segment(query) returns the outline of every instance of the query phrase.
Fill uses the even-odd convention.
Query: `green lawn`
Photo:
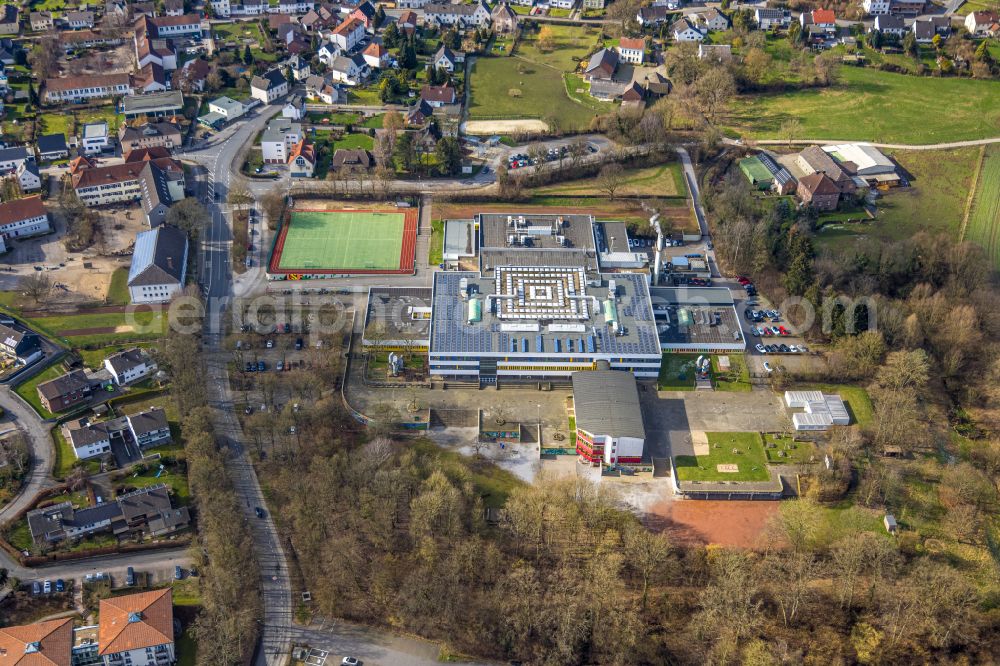
[[[815,452],[815,446],[810,442],[803,441],[795,442],[792,435],[782,435],[764,434],[765,454],[768,462],[774,464],[806,464],[811,462]],[[772,448],[768,446],[772,444],[776,445]]]
[[[863,426],[871,425],[873,418],[873,406],[866,390],[862,387],[847,385],[822,384],[798,387],[798,390],[818,390],[828,394],[838,394],[844,401],[852,418],[852,424]]]
[[[625,183],[615,196],[629,196],[686,197],[687,191],[684,183],[679,162],[671,162],[660,166],[637,169],[626,169],[623,173]],[[594,177],[560,183],[534,189],[534,194],[589,196],[607,196],[602,193],[598,178]]]
[[[516,58],[497,58],[481,57],[476,60],[471,70],[469,115],[470,119],[519,119],[523,118],[550,119],[559,123],[563,129],[581,129],[589,127],[596,112],[606,112],[614,107],[609,104],[601,104],[595,100],[585,103],[572,100],[567,92],[564,76],[565,72],[547,66]]]
[[[81,349],[76,351],[81,357],[85,366],[95,370],[101,368],[106,357],[118,352],[135,347],[148,348],[153,345],[150,343],[140,343],[136,344],[127,343],[123,344],[111,345],[94,349]]]
[[[158,465],[154,462],[149,464],[146,472],[137,476],[131,473],[117,482],[138,488],[144,488],[162,483],[167,485],[173,490],[175,503],[181,506],[187,505],[190,501],[190,494],[187,476],[177,465],[168,466],[159,477],[155,476],[158,471]]]
[[[40,125],[38,132],[40,134],[64,134],[67,138],[73,134],[75,123],[71,114],[48,112],[43,114],[39,117]]]
[[[519,56],[537,63],[548,65],[566,72],[571,72],[576,70],[579,63],[596,43],[599,31],[595,28],[572,25],[546,24],[552,32],[555,44],[555,48],[549,51],[543,51],[538,46],[538,32],[523,36],[516,49],[515,56]]]
[[[1000,121],[1000,82],[993,80],[923,77],[884,72],[869,68],[842,66],[840,70],[841,80],[838,85],[828,88],[743,97],[736,104],[727,124],[738,133],[754,138],[780,138],[781,125],[794,117],[801,121],[801,138],[834,139],[923,144],[967,140],[994,136]]]
[[[818,246],[833,249],[863,248],[862,242],[868,237],[889,241],[905,239],[922,230],[934,233],[945,233],[957,238],[973,177],[979,150],[973,147],[946,150],[920,151],[886,150],[912,177],[911,187],[889,189],[877,202],[876,219],[864,224],[840,224],[834,213],[817,233]],[[858,213],[847,213],[845,217],[862,218]]]
[[[177,666],[196,666],[197,643],[192,636],[190,628],[176,638]]]
[[[444,220],[432,220],[431,226],[432,230],[429,246],[428,259],[428,265],[432,266],[436,266],[443,262]]]
[[[127,268],[122,267],[114,270],[112,274],[111,279],[106,297],[106,303],[118,305],[127,305],[130,301],[130,296],[127,283],[129,271]]]
[[[363,149],[372,151],[374,143],[372,137],[366,134],[357,133],[345,134],[342,138],[331,143],[331,150],[334,151],[338,149]]]
[[[986,148],[977,184],[976,191],[965,234],[965,238],[978,244],[985,249],[994,266],[1000,269],[1000,147],[993,145]]]
[[[376,114],[368,117],[361,123],[361,127],[372,129],[381,129],[383,126],[384,114]]]
[[[44,418],[49,418],[53,416],[52,413],[45,409],[42,405],[36,389],[38,385],[62,375],[65,371],[60,363],[56,363],[36,375],[17,387],[14,391],[24,399]]]
[[[73,345],[78,347],[96,344],[110,344],[120,340],[145,339],[154,339],[162,337],[166,329],[167,319],[165,312],[142,309],[134,312],[130,319],[125,313],[94,313],[40,317],[29,320],[31,325],[35,326],[57,338],[68,338]],[[112,329],[113,331],[87,330],[90,329]],[[77,334],[69,335],[74,330]]]
[[[52,438],[55,445],[55,458],[53,468],[53,476],[58,479],[63,479],[68,476],[79,461],[72,446],[63,435],[60,427],[54,427],[51,432]],[[100,471],[100,463],[96,459],[83,461],[82,462],[83,467],[93,474]]]
[[[695,377],[694,364],[698,356],[697,354],[679,354],[667,353],[662,356],[661,368],[657,382],[657,389],[666,391],[677,390],[693,390],[695,386]]]
[[[33,542],[29,526],[26,519],[21,519],[12,525],[9,529],[7,539],[9,543],[20,551],[30,551],[33,546]]]
[[[737,432],[715,433],[706,433],[710,454],[701,456],[675,456],[674,461],[679,481],[766,481],[771,477],[766,465],[766,458],[760,434],[755,432]],[[738,472],[719,472],[717,466],[721,464],[737,464]]]
[[[749,371],[743,354],[739,353],[726,354],[730,363],[730,370],[724,373],[719,370],[719,355],[712,355],[712,369],[715,388],[720,391],[735,392],[748,392],[752,390],[752,386],[750,382]]]

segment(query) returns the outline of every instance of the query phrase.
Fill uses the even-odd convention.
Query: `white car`
[[[357,658],[353,657],[344,657],[341,663],[344,666],[359,666],[361,663]]]
[[[800,351],[799,347],[795,345],[790,345],[790,351],[793,353],[799,353]]]
[[[765,353],[765,346],[759,343],[755,345],[755,348],[758,353]]]
[[[764,369],[769,373],[773,373],[773,369],[769,362],[764,361],[763,365]]]

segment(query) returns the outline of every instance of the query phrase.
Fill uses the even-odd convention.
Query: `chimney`
[[[173,259],[171,255],[166,258],[167,262],[167,267],[172,270],[173,268]]]

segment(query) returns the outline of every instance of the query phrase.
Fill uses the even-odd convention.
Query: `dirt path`
[[[1000,137],[982,139],[932,144],[907,144],[877,143],[866,141],[839,139],[835,140],[829,139],[798,139],[790,141],[783,139],[764,139],[746,140],[744,145],[811,145],[815,144],[822,145],[831,145],[857,143],[882,148],[908,150],[935,150],[968,147],[982,146],[996,143],[1000,143]],[[735,145],[743,145],[735,140],[728,139],[723,142]]]

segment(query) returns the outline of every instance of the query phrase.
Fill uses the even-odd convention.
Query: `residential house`
[[[11,38],[4,37],[0,39],[0,63],[9,66],[17,64],[19,54],[24,51],[20,43],[14,42]]]
[[[456,94],[456,89],[447,83],[446,85],[436,86],[426,85],[421,88],[420,95],[421,100],[425,102],[433,108],[439,108],[443,106],[456,103],[457,99]]]
[[[615,51],[607,48],[603,48],[591,55],[584,73],[585,80],[602,79],[611,79],[613,76],[619,64],[619,54]]]
[[[268,70],[263,76],[258,75],[253,77],[251,81],[251,97],[259,100],[265,104],[270,104],[276,100],[288,94],[289,90],[289,85],[282,72],[276,68]]]
[[[519,20],[517,15],[506,1],[501,1],[496,4],[491,13],[491,23],[493,30],[497,33],[513,33],[518,29]]]
[[[890,10],[890,0],[862,0],[862,7],[867,16],[876,15],[888,14]]]
[[[669,33],[675,42],[700,42],[704,40],[704,35],[688,18],[680,18],[672,23],[669,28]]]
[[[424,7],[432,1],[430,0],[397,0],[397,7],[401,9],[419,9]]]
[[[576,5],[577,0],[549,0],[550,7],[561,9],[570,10],[574,9]]]
[[[246,106],[242,103],[225,96],[223,96],[209,102],[209,109],[210,113],[215,113],[224,118],[226,122],[230,122],[244,115],[247,110]]]
[[[724,31],[729,29],[731,24],[729,18],[717,8],[709,8],[689,16],[701,30],[706,32],[711,31]]]
[[[31,331],[17,329],[5,324],[0,324],[0,354],[23,366],[29,364],[41,356],[41,348],[39,336]],[[3,207],[7,204],[0,204],[0,231],[7,223],[3,220],[10,219],[4,216]]]
[[[36,162],[34,160],[22,162],[16,169],[15,175],[23,192],[30,192],[40,190],[42,183],[42,178]]]
[[[282,117],[292,120],[301,120],[305,115],[305,106],[303,98],[299,93],[291,96],[282,108]]]
[[[52,30],[54,27],[54,20],[52,12],[48,11],[37,11],[29,13],[29,22],[31,30],[36,32],[43,31],[47,32]]]
[[[442,69],[450,73],[454,73],[460,61],[458,55],[446,46],[443,43],[431,59],[430,64],[435,68]],[[464,62],[464,53],[462,60]]]
[[[77,460],[84,460],[103,456],[111,452],[111,441],[112,433],[120,434],[121,429],[116,430],[109,428],[106,423],[89,424],[86,419],[81,419],[77,422],[64,425],[62,430],[64,439],[68,442],[73,449]]]
[[[623,37],[619,39],[618,51],[621,61],[636,64],[642,64],[644,59],[645,47],[645,38],[629,38]]]
[[[62,102],[79,102],[92,99],[107,98],[133,94],[130,74],[95,74],[61,78],[49,78],[44,81],[43,99],[50,104]]]
[[[139,348],[130,348],[106,357],[103,364],[106,370],[110,373],[116,384],[123,386],[143,378],[153,372],[156,367],[145,352]]]
[[[277,7],[269,7],[269,11],[285,14],[293,15],[298,14],[304,14],[313,8],[314,3],[306,0],[279,0]]]
[[[397,20],[397,27],[400,32],[408,37],[413,36],[415,33],[418,25],[416,12],[411,11],[406,11],[401,14]]]
[[[81,134],[81,148],[84,154],[89,155],[93,155],[98,154],[110,147],[108,125],[107,121],[98,121],[84,124]]]
[[[65,411],[89,401],[95,388],[99,386],[100,382],[92,379],[82,370],[74,370],[70,372],[38,385],[36,390],[42,404],[47,411],[54,413]]]
[[[67,28],[72,30],[87,29],[92,29],[95,25],[95,15],[93,11],[85,10],[81,11],[70,11],[66,12],[63,18],[63,23]]]
[[[843,195],[853,195],[857,189],[857,185],[851,176],[826,152],[818,146],[810,146],[799,153],[795,158],[795,166],[807,175],[817,173],[822,173],[828,176],[837,186]]]
[[[28,625],[0,627],[0,662],[6,666],[70,666],[76,662],[72,660],[72,650],[74,643],[74,631],[72,617],[38,622]]]
[[[142,16],[136,24],[138,30],[140,26],[144,27],[149,37],[156,38],[201,38],[201,17],[197,14],[185,14],[178,16],[162,16],[154,17]]]
[[[361,40],[365,38],[366,34],[364,23],[355,18],[349,18],[336,27],[329,33],[331,43],[343,52],[348,52],[354,49]]]
[[[788,28],[791,22],[791,13],[785,9],[758,8],[754,10],[754,19],[757,24],[759,29],[764,30]]]
[[[884,35],[899,39],[907,32],[907,28],[902,17],[892,14],[882,14],[876,16],[874,21],[868,32],[878,31]]]
[[[184,13],[184,0],[164,0],[163,7],[164,5],[164,14],[167,16],[182,16]]]
[[[185,233],[175,227],[163,224],[154,229],[137,234],[132,261],[127,282],[132,303],[148,303],[167,302],[178,292],[182,290],[185,284],[188,255],[188,239]]]
[[[353,172],[365,172],[371,169],[374,165],[374,160],[371,154],[367,150],[359,149],[339,149],[335,151],[332,159],[331,168],[340,173]]]
[[[142,94],[149,94],[167,91],[171,86],[171,82],[162,67],[156,63],[150,62],[139,70],[133,77],[133,86],[136,92]]]
[[[639,8],[636,18],[639,25],[643,27],[650,26],[658,26],[664,24],[672,14],[666,6],[647,6]]]
[[[14,4],[4,4],[0,10],[0,35],[16,35],[20,33],[20,19],[18,6]]]
[[[796,193],[802,203],[813,207],[818,210],[825,211],[836,210],[840,195],[840,190],[831,178],[824,173],[814,173],[800,178]]]
[[[132,595],[107,598],[100,601],[99,613],[98,652],[106,666],[116,666],[122,664],[133,666],[162,666],[176,661],[171,587]]]
[[[33,162],[35,159],[34,153],[23,146],[8,148],[0,148],[0,173],[7,174],[15,172],[20,165],[26,162]]]
[[[345,96],[341,95],[341,91],[333,82],[332,77],[328,76],[312,75],[306,79],[306,95],[308,99],[314,100],[318,100],[326,104],[334,104],[342,102]]]
[[[175,70],[173,87],[189,94],[199,92],[204,92],[208,77],[212,70],[210,63],[208,61],[197,58],[188,61],[179,69]]]
[[[1000,21],[1000,17],[995,11],[972,11],[966,17],[964,23],[965,28],[971,35],[979,37],[986,36],[990,33],[992,26],[997,25]]]
[[[0,203],[0,235],[5,240],[12,238],[27,237],[46,233],[51,230],[50,222],[40,195],[33,195]]]
[[[311,10],[299,19],[299,24],[308,32],[312,33],[317,32],[335,25],[337,21],[337,15],[332,11],[326,7],[321,6],[317,9]]]
[[[381,44],[373,41],[364,51],[362,55],[365,62],[371,69],[382,69],[388,67],[391,61],[389,51]]]
[[[439,25],[466,27],[483,27],[489,24],[491,13],[489,7],[483,0],[477,0],[472,4],[451,4],[429,3],[423,8],[428,22]]]
[[[315,147],[304,138],[303,138],[290,149],[287,163],[291,177],[312,178],[316,164],[316,154]]]
[[[291,70],[294,80],[297,82],[305,81],[312,73],[310,64],[308,59],[297,55],[292,55],[286,60],[285,65]]]
[[[349,57],[341,55],[336,56],[331,59],[328,64],[329,71],[328,74],[332,81],[346,84],[352,86],[359,85],[367,76],[369,69],[363,55],[358,54]]]
[[[170,154],[164,147],[139,149],[126,155],[127,160],[136,159],[139,153],[147,153],[141,158],[147,163],[140,172],[140,202],[147,219],[147,223],[152,229],[165,223],[170,206],[185,197],[185,182],[183,168],[172,159],[148,155],[154,151],[158,151],[164,155]]]
[[[433,113],[432,107],[425,100],[421,99],[408,110],[406,117],[406,123],[410,125],[420,126],[432,117]]]
[[[69,156],[69,150],[64,133],[43,135],[37,138],[36,143],[39,159],[43,161],[50,161],[65,158]]]
[[[799,17],[801,27],[805,30],[811,29],[814,34],[818,32],[828,35],[833,36],[837,31],[835,14],[833,10],[825,9],[817,9],[815,10],[802,12]]]
[[[731,45],[725,44],[707,44],[699,43],[698,55],[699,59],[720,62],[729,62],[732,58]]]
[[[162,408],[152,407],[146,410],[126,416],[129,429],[136,444],[142,448],[167,442],[172,438],[166,413]]]
[[[341,49],[331,42],[326,41],[320,44],[319,48],[317,50],[317,57],[320,62],[328,67],[331,61],[341,54]]]
[[[287,164],[291,148],[303,138],[302,126],[283,118],[278,118],[270,121],[263,133],[261,138],[262,156],[265,164]]]
[[[902,16],[911,17],[915,17],[924,13],[927,4],[927,0],[890,0],[890,13]]]
[[[376,8],[369,0],[364,0],[348,15],[348,20],[352,19],[356,19],[360,21],[368,32],[375,32]]]
[[[158,36],[158,28],[153,19],[142,15],[135,23],[135,29],[133,37],[137,66],[142,67],[150,63],[158,64],[165,70],[171,71],[177,69],[177,52],[172,39]]]
[[[157,406],[144,411],[101,422],[91,422],[85,418],[63,426],[63,434],[72,447],[78,460],[100,457],[112,452],[114,442],[126,443],[129,438],[140,448],[167,443],[172,439],[165,411]],[[149,503],[149,499],[162,504],[162,509],[170,509],[169,496],[161,497],[159,491],[144,495],[128,495],[124,505],[131,508],[138,502]],[[135,523],[129,527],[136,528]]]
[[[914,20],[911,27],[916,42],[920,44],[927,44],[933,42],[934,35],[941,35],[942,39],[947,38],[951,33],[951,24],[948,16],[931,16]]]
[[[582,6],[584,10],[601,10],[605,8],[605,0],[583,0]]]

